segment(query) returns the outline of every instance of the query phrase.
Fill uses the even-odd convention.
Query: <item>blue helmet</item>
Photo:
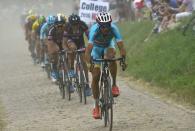
[[[50,24],[54,24],[56,18],[54,17],[56,16],[51,15],[47,17],[46,20],[47,24],[52,25]]]

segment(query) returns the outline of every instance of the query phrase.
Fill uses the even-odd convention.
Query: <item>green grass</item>
[[[152,28],[152,22],[148,21],[137,23],[132,23],[128,22],[126,23],[120,24],[120,29],[124,38],[126,46],[128,58],[128,67],[127,71],[129,75],[139,79],[142,79],[150,83],[168,91],[170,93],[167,95],[176,94],[179,99],[188,103],[195,105],[195,39],[190,36],[183,36],[181,32],[176,29],[166,32],[159,34],[153,34],[147,42],[144,42],[144,40],[150,32]]]

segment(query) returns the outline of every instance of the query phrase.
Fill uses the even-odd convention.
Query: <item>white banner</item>
[[[82,20],[88,24],[90,24],[94,22],[95,22],[96,14],[99,12],[108,12],[109,10],[109,2],[103,2],[99,0],[100,1],[95,0],[97,1],[91,0],[80,0],[80,4],[79,15],[81,17],[81,21]]]

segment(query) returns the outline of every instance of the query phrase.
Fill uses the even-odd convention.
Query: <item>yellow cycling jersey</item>
[[[35,31],[36,32],[40,25],[37,19],[33,24],[32,27],[32,31]]]

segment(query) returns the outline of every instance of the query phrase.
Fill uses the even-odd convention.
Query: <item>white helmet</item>
[[[98,13],[96,16],[96,21],[100,24],[104,24],[113,22],[112,21],[112,19],[110,13],[104,12],[100,12],[102,13]]]

